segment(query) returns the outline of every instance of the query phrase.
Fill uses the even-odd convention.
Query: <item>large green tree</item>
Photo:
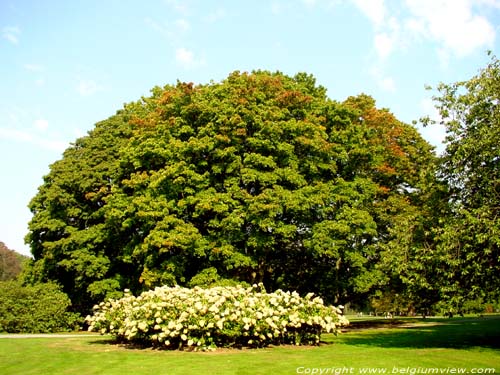
[[[78,140],[51,169],[30,206],[34,214],[28,238],[35,260],[31,273],[34,280],[56,280],[62,284],[76,306],[81,309],[126,287],[136,290],[166,284],[192,285],[220,281],[263,282],[270,289],[283,288],[318,292],[333,302],[343,302],[367,296],[384,278],[375,266],[381,259],[382,245],[394,237],[396,223],[390,217],[392,210],[400,215],[421,206],[421,186],[428,176],[423,172],[433,161],[431,149],[412,126],[400,122],[387,110],[376,109],[374,100],[364,94],[341,103],[328,99],[324,88],[315,84],[314,78],[304,73],[293,76],[259,71],[250,74],[235,72],[222,82],[199,85],[181,83],[153,88],[151,96],[127,105],[113,117],[98,124],[89,135]]]
[[[493,55],[490,63],[475,76],[468,80],[449,84],[440,84],[438,88],[439,94],[435,97],[436,105],[447,131],[446,149],[441,161],[440,178],[450,186],[448,199],[451,204],[451,213],[439,232],[439,245],[437,249],[443,265],[441,272],[443,298],[449,301],[459,309],[464,300],[482,298],[497,298],[500,290],[500,121],[500,61]]]

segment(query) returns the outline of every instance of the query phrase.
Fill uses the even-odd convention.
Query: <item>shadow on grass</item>
[[[339,337],[343,343],[349,345],[355,345],[400,348],[450,348],[465,349],[475,347],[491,348],[500,350],[500,315],[481,318],[436,319],[416,320],[412,323],[384,324],[378,327],[385,329],[362,328],[358,331],[352,330]]]
[[[458,318],[448,319],[442,318],[391,320],[361,321],[354,321],[346,332],[337,337],[326,335],[320,346],[334,345],[338,343],[355,346],[364,346],[390,348],[408,348],[421,349],[440,348],[465,349],[477,347],[500,350],[500,315],[477,318]],[[101,337],[100,339],[89,341],[91,345],[113,346],[117,349],[136,350],[173,350],[160,347],[152,347],[148,344],[124,342],[111,337]],[[228,349],[228,351],[241,351],[236,348]],[[309,348],[316,348],[316,345]]]
[[[129,342],[124,340],[120,340],[116,338],[110,336],[106,336],[98,340],[90,341],[89,344],[94,345],[108,346],[113,347],[118,349],[137,350],[153,350],[164,349],[160,347],[154,347],[149,344],[145,343],[135,342]]]

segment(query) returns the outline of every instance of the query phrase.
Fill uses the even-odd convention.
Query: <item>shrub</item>
[[[178,287],[159,287],[135,297],[126,291],[125,297],[94,306],[94,315],[85,318],[89,325],[89,330],[116,336],[120,340],[144,345],[176,349],[188,348],[196,350],[220,347],[261,347],[269,345],[290,344],[298,345],[309,344],[319,344],[322,331],[337,333],[338,327],[349,323],[338,308],[324,305],[321,297],[314,297],[312,293],[302,298],[295,292],[291,293],[280,290],[267,294],[261,283],[248,288],[227,286],[205,289],[197,287],[191,289]]]
[[[80,315],[66,311],[72,303],[67,295],[60,290],[59,286],[53,283],[42,283],[31,286],[22,286],[20,282],[14,281],[9,281],[5,282],[0,282],[0,332],[17,333],[43,333],[67,331],[77,329],[81,320]]]

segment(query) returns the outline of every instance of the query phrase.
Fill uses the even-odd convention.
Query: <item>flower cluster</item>
[[[190,348],[194,350],[222,347],[258,347],[283,344],[319,344],[321,332],[330,332],[337,333],[339,327],[349,323],[338,308],[324,305],[321,297],[316,297],[311,293],[302,298],[295,292],[285,292],[280,290],[267,294],[260,283],[249,288],[237,287],[217,287],[206,289],[196,287],[192,289],[177,287],[159,287],[135,297],[127,291],[123,298],[102,303],[94,307],[94,315],[86,318],[90,330],[113,335],[122,340],[167,348]]]

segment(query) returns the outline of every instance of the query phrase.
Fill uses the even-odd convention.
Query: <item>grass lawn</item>
[[[184,352],[129,348],[112,344],[109,337],[97,336],[93,337],[13,338],[0,338],[0,374],[38,374],[74,374],[82,375],[103,374],[134,375],[149,374],[302,374],[343,374],[376,373],[398,374],[453,373],[500,374],[500,316],[489,316],[482,318],[426,319],[407,319],[402,326],[380,324],[375,328],[350,330],[338,337],[327,335],[321,337],[326,342],[318,347],[280,347],[261,349],[227,350],[205,353]],[[380,323],[389,323],[382,319]]]

